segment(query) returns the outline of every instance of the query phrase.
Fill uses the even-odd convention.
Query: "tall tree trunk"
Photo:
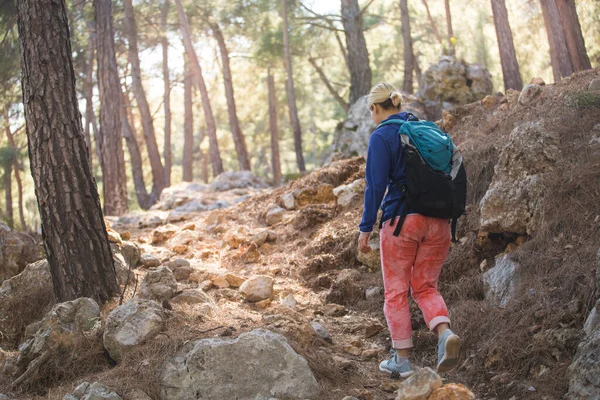
[[[558,82],[561,78],[569,76],[573,73],[573,68],[569,52],[567,46],[565,35],[556,0],[540,0],[550,49],[550,55],[554,78]]]
[[[293,75],[293,69],[289,41],[287,0],[282,0],[282,8],[281,13],[283,24],[283,31],[284,53],[285,66],[287,74],[287,86],[286,84],[290,122],[292,127],[294,139],[294,144],[298,169],[302,173],[306,171],[304,158],[302,151],[302,134],[298,114],[295,93]]]
[[[228,115],[233,138],[237,154],[239,165],[241,170],[251,170],[251,166],[244,135],[241,129],[237,115],[234,92],[230,64],[229,54],[222,31],[217,23],[212,23],[211,28],[218,44],[221,56],[225,91],[228,110]]]
[[[150,197],[147,191],[144,179],[143,170],[143,164],[141,155],[135,132],[132,125],[128,117],[131,106],[129,96],[127,92],[121,94],[121,106],[120,115],[123,132],[124,137],[129,151],[130,157],[132,177],[137,200],[141,209],[146,210],[151,206]]]
[[[415,77],[417,81],[419,87],[420,89],[420,84],[421,80],[422,72],[419,62],[419,53],[415,54],[413,54],[414,56],[413,60],[414,62],[414,67]]]
[[[15,151],[15,156],[13,160],[13,167],[15,175],[15,179],[17,184],[18,202],[18,210],[19,214],[20,226],[21,231],[27,231],[28,229],[25,220],[24,214],[23,193],[22,181],[20,176],[20,172],[22,168],[18,160],[17,156],[17,147],[13,135],[10,128],[9,115],[8,108],[5,108],[4,111],[5,129],[8,140],[10,145]]]
[[[579,71],[591,69],[591,64],[586,49],[574,0],[557,0],[557,3],[562,22],[563,28],[565,33],[566,41],[572,64],[574,71]]]
[[[4,164],[5,169],[3,177],[3,184],[5,191],[5,210],[6,208],[5,216],[7,225],[12,229],[14,229],[14,219],[12,199],[12,173],[13,163],[11,159]]]
[[[164,171],[154,129],[152,115],[147,100],[143,86],[141,76],[141,71],[137,41],[137,31],[132,0],[124,0],[123,3],[125,18],[126,36],[128,41],[129,55],[129,61],[131,65],[132,90],[136,99],[139,110],[153,178],[153,186],[150,198],[151,203],[154,204],[160,197],[160,195],[165,186]]]
[[[343,99],[331,84],[328,79],[321,67],[317,64],[315,59],[309,56],[309,61],[318,74],[322,81],[325,85],[331,94],[336,100],[340,105],[345,112],[347,112],[349,107],[347,102]]]
[[[422,2],[426,10],[429,22],[433,32],[436,37],[437,40],[440,45],[443,46],[443,42],[440,34],[437,28],[437,26],[433,19],[428,5],[427,0],[422,0]]]
[[[277,111],[276,96],[274,78],[270,68],[268,70],[268,87],[269,109],[269,122],[271,142],[272,163],[273,179],[274,185],[279,186],[281,183],[282,176],[280,159],[279,148],[279,142],[277,120]]]
[[[167,37],[167,20],[169,8],[169,0],[164,0],[163,6],[161,10],[161,28],[163,35],[161,39],[162,54],[163,58],[162,67],[164,86],[164,98],[163,102],[165,122],[164,135],[164,181],[166,188],[171,185],[172,154],[171,149],[171,120],[170,97],[171,86],[170,79],[168,57],[168,51],[169,43]]]
[[[202,74],[202,70],[196,53],[192,43],[187,19],[182,5],[181,0],[175,0],[178,12],[184,46],[190,62],[196,86],[200,91],[203,109],[207,126],[209,141],[209,150],[214,177],[220,174],[224,171],[219,148],[216,132],[216,124],[214,118],[206,85]]]
[[[403,90],[404,91],[411,94],[413,93],[413,81],[414,57],[410,25],[410,20],[407,2],[407,0],[400,0],[401,27],[404,47],[404,67]]]
[[[193,179],[193,153],[194,147],[193,124],[193,89],[192,74],[189,62],[188,57],[184,55],[184,136],[183,159],[183,181],[191,182]]]
[[[68,24],[63,0],[19,0],[17,4],[19,36],[21,46],[22,88],[31,167],[42,225],[42,233],[57,300],[62,302],[80,297],[90,297],[103,303],[118,292],[114,263],[102,214],[98,193],[90,168],[77,99]],[[104,42],[112,41],[110,2],[96,0],[97,25],[102,43],[97,51],[103,58],[107,53]],[[102,87],[103,101],[107,101],[106,88]],[[112,154],[112,163],[116,165],[115,150]],[[112,143],[110,136],[102,141]],[[108,127],[103,124],[103,131]]]
[[[513,89],[521,91],[523,85],[516,56],[512,33],[510,26],[506,7],[505,0],[491,0],[494,21],[497,37],[502,68],[504,81],[504,90]]]
[[[363,30],[362,15],[358,4],[358,0],[341,0],[341,11],[346,40],[346,44],[350,69],[351,82],[349,104],[352,105],[361,97],[370,93],[372,75],[369,63],[369,57]]]
[[[449,54],[453,56],[455,56],[454,36],[453,31],[450,4],[450,0],[445,0],[446,23],[447,25],[448,46]]]
[[[112,18],[112,0],[94,0],[95,16],[98,75],[98,83],[101,103],[100,118],[99,146],[102,157],[104,208],[106,215],[120,215],[128,212],[128,205],[125,168],[122,140],[120,116],[120,86],[114,46],[114,34]]]

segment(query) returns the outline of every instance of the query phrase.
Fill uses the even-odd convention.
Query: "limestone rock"
[[[178,258],[164,263],[164,265],[173,271],[175,271],[179,268],[184,267],[190,267],[191,265],[189,261],[185,259],[181,258]]]
[[[267,225],[271,226],[276,224],[282,221],[285,211],[283,208],[279,207],[274,207],[267,212],[266,217],[266,221]]]
[[[135,267],[130,267],[130,266],[125,259],[118,244],[110,243],[117,279],[119,285],[124,285],[133,277],[133,273],[131,270]]]
[[[161,396],[163,400],[198,398],[209,400],[233,399],[244,400],[267,399],[275,397],[289,399],[317,399],[320,388],[305,359],[294,351],[283,336],[266,330],[259,329],[241,335],[236,339],[228,339],[216,338],[199,340],[188,344],[174,357],[166,362],[160,373]]]
[[[404,381],[403,381],[398,389],[396,400],[428,400],[429,397],[434,391],[442,386],[442,380],[440,376],[430,368],[426,367],[421,369]]]
[[[289,294],[289,295],[282,299],[280,304],[283,306],[291,308],[295,308],[297,304],[297,301],[292,294]]]
[[[600,398],[600,361],[600,329],[600,325],[596,324],[594,328],[589,326],[585,336],[579,345],[572,362],[568,369],[569,385],[569,390],[565,398],[570,400],[583,399],[591,399]],[[592,312],[598,312],[600,299],[595,308]]]
[[[588,87],[588,90],[591,91],[600,91],[600,78],[596,78],[591,81]]]
[[[546,127],[543,120],[535,122],[527,122],[514,128],[509,137],[508,142],[503,149],[494,171],[494,176],[488,190],[480,202],[481,214],[480,222],[482,231],[500,233],[509,232],[531,235],[537,228],[540,222],[544,190],[542,179],[544,174],[552,171],[560,151],[558,136]]]
[[[230,288],[230,284],[225,275],[220,274],[213,276],[211,279],[212,285],[220,289],[226,288]]]
[[[338,206],[345,207],[349,205],[353,200],[357,198],[361,198],[364,194],[366,183],[365,179],[359,179],[354,181],[348,185],[343,185],[336,187],[333,191],[334,196],[337,198],[337,202]]]
[[[296,208],[296,204],[294,194],[290,192],[285,194],[281,197],[281,204],[284,208],[288,210],[292,210]]]
[[[225,278],[231,287],[235,288],[239,288],[246,280],[246,278],[230,273],[225,274]]]
[[[537,99],[542,92],[542,86],[535,84],[529,84],[524,87],[519,96],[518,103],[525,106],[533,104]]]
[[[238,188],[267,188],[268,186],[264,181],[264,180],[256,176],[249,171],[236,171],[232,172],[225,172],[217,176],[210,185],[210,189],[216,192],[226,191]]]
[[[372,250],[368,253],[364,253],[357,249],[357,259],[361,264],[365,265],[371,269],[376,270],[381,269],[380,242],[378,236],[371,235],[369,240],[369,244]]]
[[[164,242],[175,236],[178,230],[178,226],[168,224],[158,228],[153,231],[152,235],[151,244],[159,244]]]
[[[531,81],[530,83],[533,84],[541,86],[545,86],[545,81],[540,77],[534,77]]]
[[[450,383],[445,385],[442,387],[435,390],[431,395],[428,400],[474,400],[475,396],[467,387],[461,384]]]
[[[215,305],[213,301],[203,290],[199,289],[187,289],[172,299],[171,298],[171,303],[178,304],[207,304],[214,308]]]
[[[192,272],[194,272],[193,268],[192,268],[188,266],[183,266],[178,268],[173,271],[174,276],[177,281],[186,280],[188,280]]]
[[[255,276],[245,281],[240,287],[240,293],[243,295],[245,299],[251,302],[258,302],[266,299],[270,299],[273,294],[273,278],[268,276],[260,275],[259,276]]]
[[[507,254],[502,257],[497,259],[494,267],[490,269],[483,274],[483,279],[485,287],[485,298],[492,304],[501,307],[505,307],[514,296],[519,283],[519,264],[511,259],[510,255]]]
[[[63,400],[122,400],[122,398],[116,393],[112,391],[105,385],[99,382],[90,383],[84,382],[77,387],[72,394],[64,396]]]
[[[123,356],[128,350],[153,338],[164,329],[166,316],[164,311],[160,304],[152,300],[132,299],[111,311],[106,320],[103,338],[104,346],[113,360],[117,361],[121,361]]]
[[[139,264],[141,256],[141,251],[137,244],[133,242],[127,241],[123,241],[120,249],[123,256],[127,265],[131,266],[131,268],[136,268]]]
[[[160,302],[164,300],[169,300],[177,290],[177,282],[172,271],[165,266],[149,270],[145,276],[140,289],[139,297],[142,298],[159,301]]]
[[[140,256],[140,259],[139,264],[144,268],[155,268],[159,266],[160,266],[161,262],[157,257],[153,255],[148,253],[145,253]]]
[[[328,330],[322,325],[318,322],[315,321],[311,322],[311,326],[318,337],[329,343],[333,343],[333,340]]]
[[[331,202],[335,200],[335,198],[332,185],[324,183],[316,187],[310,187],[303,189],[296,194],[295,193],[296,200],[296,204],[300,207],[310,204],[322,204]]]

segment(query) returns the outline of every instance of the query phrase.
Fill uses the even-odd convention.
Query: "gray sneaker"
[[[456,367],[459,361],[459,356],[461,344],[461,339],[448,328],[438,339],[438,354],[437,373],[443,373],[449,371]]]
[[[390,359],[380,362],[379,367],[380,371],[391,375],[391,378],[406,378],[414,374],[414,371],[409,360],[405,358],[398,356],[395,350],[390,350]]]

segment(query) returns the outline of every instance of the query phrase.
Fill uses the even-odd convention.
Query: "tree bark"
[[[163,152],[164,160],[164,181],[166,188],[171,185],[172,154],[171,149],[171,120],[170,97],[171,86],[170,79],[168,57],[168,51],[169,43],[167,37],[167,19],[169,8],[169,0],[164,0],[163,6],[161,10],[161,28],[163,35],[161,38],[161,43],[163,60],[162,67],[164,86],[164,100],[163,100],[165,124],[164,133],[164,148]]]
[[[5,170],[3,176],[3,184],[5,192],[5,210],[6,208],[5,216],[7,225],[12,229],[14,229],[14,217],[12,199],[12,176],[13,160],[8,160],[4,166]]]
[[[557,3],[562,22],[563,28],[565,33],[566,41],[572,64],[574,71],[579,71],[591,69],[591,64],[586,49],[574,0],[557,0]]]
[[[120,86],[114,46],[114,34],[112,18],[112,0],[94,0],[95,16],[98,75],[98,83],[101,103],[100,118],[99,146],[102,159],[104,202],[104,210],[107,215],[120,215],[128,212],[128,205],[125,168],[122,141],[120,114]]]
[[[268,87],[269,109],[269,121],[271,145],[273,180],[273,184],[277,186],[281,185],[282,176],[280,159],[278,130],[277,119],[277,108],[275,86],[274,81],[274,77],[269,67],[268,72]]]
[[[505,90],[512,89],[521,90],[523,85],[516,56],[512,33],[510,26],[506,7],[505,0],[491,0],[495,28],[497,36],[500,57],[503,74]]]
[[[573,68],[569,52],[567,46],[565,35],[556,0],[540,0],[550,49],[550,55],[554,78],[557,82],[573,73]]]
[[[175,0],[178,12],[184,46],[190,62],[196,86],[200,91],[203,109],[207,126],[207,132],[209,139],[209,151],[214,177],[220,174],[224,171],[221,158],[216,132],[216,126],[205,82],[202,74],[202,70],[191,40],[188,22],[182,5],[181,0]]]
[[[433,19],[428,5],[427,0],[422,0],[422,2],[426,10],[429,22],[432,28],[432,30],[439,44],[443,46],[443,42],[441,36]]]
[[[15,151],[15,156],[13,162],[13,167],[15,175],[15,179],[17,184],[18,204],[18,210],[19,214],[20,226],[21,231],[27,231],[28,229],[25,220],[24,214],[23,193],[22,181],[20,176],[20,172],[22,168],[17,158],[17,147],[12,133],[10,127],[9,117],[9,113],[7,108],[4,109],[5,131],[10,145]]]
[[[240,126],[237,115],[232,77],[231,72],[229,54],[222,31],[217,23],[211,23],[211,28],[218,44],[221,56],[225,91],[228,110],[228,115],[234,143],[236,149],[240,170],[251,170],[250,160],[247,149],[245,138]]]
[[[191,73],[188,57],[184,55],[184,136],[183,159],[183,181],[191,182],[193,179],[193,152],[194,148],[193,125],[193,92],[192,71]]]
[[[132,89],[139,109],[142,125],[145,140],[153,178],[153,186],[150,198],[152,205],[159,200],[160,194],[165,186],[164,171],[154,129],[152,114],[149,107],[143,86],[141,76],[141,71],[137,41],[137,31],[132,0],[124,0],[123,4],[125,16],[125,25],[126,35],[128,42],[129,56],[129,60],[131,67]]]
[[[287,2],[289,0],[281,0],[282,8],[281,13],[283,25],[284,58],[287,77],[287,85],[286,83],[288,105],[290,121],[292,128],[294,139],[294,144],[298,169],[302,174],[306,171],[304,158],[302,151],[302,134],[298,114],[295,93],[293,75],[293,69],[289,41]]]
[[[351,82],[349,104],[352,105],[361,97],[370,93],[372,75],[369,62],[369,57],[363,30],[362,15],[358,4],[358,0],[341,0],[341,11],[346,40],[346,44],[350,69]]]
[[[345,112],[347,112],[349,107],[347,102],[343,99],[331,84],[328,79],[321,67],[317,64],[315,59],[309,56],[309,61],[318,74],[322,81],[325,85],[329,91],[331,95],[335,98]]]
[[[452,56],[455,56],[455,50],[454,41],[453,43],[454,37],[452,23],[450,4],[450,0],[445,0],[445,8],[446,16],[448,43],[449,54]]]
[[[407,2],[407,0],[400,0],[401,27],[404,47],[404,68],[403,91],[412,94],[414,90],[413,84],[414,57],[410,25],[410,20]]]
[[[129,96],[127,92],[121,94],[121,106],[120,115],[123,132],[124,137],[129,151],[130,157],[132,177],[137,200],[141,209],[146,210],[151,206],[150,197],[147,191],[144,179],[142,158],[136,136],[132,124],[129,120],[129,113],[128,111],[131,107]]]
[[[89,297],[103,303],[119,292],[113,259],[103,218],[97,189],[90,168],[76,92],[68,24],[63,0],[18,0],[17,4],[19,36],[21,46],[22,88],[31,167],[42,225],[42,233],[57,300],[62,302],[80,297]],[[112,41],[110,2],[96,0],[97,19],[101,40],[98,52],[103,58],[107,53],[104,42]],[[111,162],[116,164],[114,151]],[[107,93],[103,86],[104,102]],[[114,136],[105,138],[110,143]]]

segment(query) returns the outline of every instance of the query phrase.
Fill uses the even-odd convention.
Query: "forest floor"
[[[515,106],[510,100],[489,104],[480,102],[460,108],[444,124],[463,150],[470,178],[468,215],[459,224],[460,243],[453,245],[440,280],[440,289],[448,304],[454,329],[463,339],[462,362],[456,370],[443,375],[445,381],[465,384],[481,399],[560,399],[568,388],[567,371],[578,341],[556,343],[540,334],[564,329],[580,329],[593,304],[594,261],[599,242],[596,215],[600,215],[598,148],[590,145],[590,131],[600,121],[597,104],[580,103],[590,100],[579,95],[600,72],[591,71],[545,87],[542,98],[532,107]],[[131,352],[117,366],[101,353],[77,371],[64,371],[46,382],[43,398],[60,399],[81,381],[102,381],[127,399],[132,390],[141,389],[152,398],[158,398],[160,390],[155,371],[168,356],[192,339],[233,336],[261,327],[283,334],[297,352],[305,357],[323,389],[320,399],[341,400],[345,395],[367,400],[393,399],[399,381],[390,379],[378,371],[378,363],[389,355],[390,340],[383,312],[382,276],[375,260],[358,260],[356,246],[363,199],[359,192],[346,206],[340,206],[330,189],[364,178],[365,160],[361,157],[334,162],[280,188],[259,192],[246,200],[225,209],[181,214],[168,220],[169,211],[149,211],[163,220],[160,227],[138,227],[136,218],[112,220],[113,229],[165,263],[181,258],[190,262],[194,274],[178,281],[179,290],[201,286],[218,305],[212,316],[195,306],[174,304],[165,332]],[[509,234],[488,234],[479,230],[479,203],[489,186],[502,148],[513,128],[523,122],[543,119],[559,131],[564,161],[570,167],[558,171],[548,187],[554,201],[546,202],[544,228],[532,237]],[[513,252],[526,269],[522,291],[509,306],[501,309],[488,304],[481,275],[499,254]],[[215,286],[227,272],[245,278],[264,274],[273,277],[275,284],[273,301],[247,303],[236,288]],[[417,306],[411,301],[414,348],[411,356],[415,367],[435,367],[437,338],[426,327]],[[295,193],[295,209],[281,211],[281,220],[267,224],[267,213],[283,202],[284,194]],[[138,290],[146,270],[140,267],[135,270],[136,279],[126,288],[125,301]],[[310,322],[318,322],[330,333],[331,341],[317,337]],[[257,247],[254,239],[268,231],[268,240]],[[103,316],[117,305],[117,299],[103,308]],[[223,194],[231,201],[232,191]]]

